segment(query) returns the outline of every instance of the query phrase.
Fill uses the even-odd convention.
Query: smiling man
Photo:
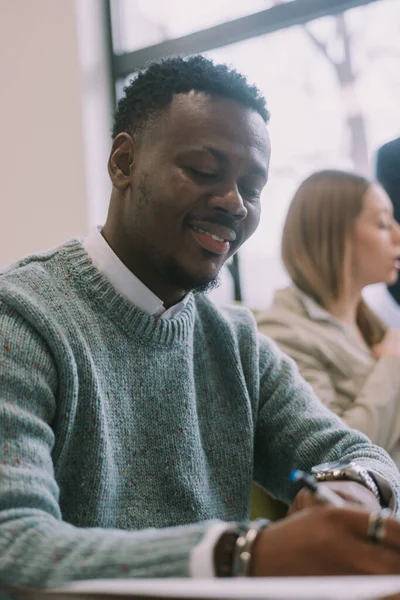
[[[180,301],[188,291],[206,290],[215,285],[222,265],[256,229],[260,215],[260,194],[267,180],[270,151],[269,137],[265,125],[268,115],[263,100],[237,80],[237,93],[243,94],[243,101],[191,91],[174,95],[160,113],[161,91],[149,100],[146,111],[154,110],[160,117],[153,118],[146,128],[135,131],[135,120],[143,118],[141,104],[137,108],[138,114],[128,112],[132,96],[140,85],[140,78],[121,102],[114,128],[114,142],[109,165],[110,175],[114,184],[109,215],[102,233],[110,246],[128,268],[134,274],[168,306]]]
[[[378,511],[387,504],[396,510],[400,490],[399,475],[388,455],[325,409],[299,375],[295,365],[268,340],[260,336],[249,310],[231,307],[217,308],[204,292],[216,284],[222,264],[252,235],[260,220],[260,194],[267,181],[270,151],[265,100],[240,74],[198,56],[186,60],[177,57],[151,66],[129,85],[117,108],[109,164],[112,194],[107,222],[84,240],[74,239],[46,253],[26,258],[0,275],[0,584],[6,587],[55,585],[75,579],[134,577],[202,577],[244,575],[308,575],[400,572],[400,524]],[[315,466],[321,479],[346,479],[324,484],[365,507],[323,508],[288,480],[293,467],[309,471]],[[272,526],[247,523],[252,479],[291,506],[293,515]],[[320,464],[341,459],[341,464]]]

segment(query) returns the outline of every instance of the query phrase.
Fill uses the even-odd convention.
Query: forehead
[[[380,185],[376,184],[371,184],[367,190],[364,197],[364,212],[368,214],[374,214],[380,212],[387,212],[392,213],[393,209],[392,204],[389,197],[385,191]]]
[[[230,99],[197,92],[191,92],[187,94],[179,94],[174,97],[170,105],[157,121],[154,128],[152,137],[169,152],[181,152],[187,149],[204,146],[212,147],[226,154],[253,160],[260,163],[264,167],[268,166],[270,151],[270,143],[266,125],[261,116],[256,111]]]

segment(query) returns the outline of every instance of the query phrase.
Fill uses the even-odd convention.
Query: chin
[[[166,274],[170,283],[179,289],[185,290],[187,292],[191,291],[196,292],[206,292],[216,288],[220,285],[219,275],[220,269],[205,269],[201,271],[193,267],[189,266],[171,258],[164,263],[164,271]]]
[[[397,270],[394,270],[386,280],[385,283],[390,286],[390,285],[394,285],[398,280],[399,276],[399,274]]]
[[[208,275],[209,276],[192,276],[188,274],[181,279],[182,289],[186,290],[187,292],[191,291],[194,293],[207,293],[219,287],[220,283],[219,273],[218,273],[212,277]]]

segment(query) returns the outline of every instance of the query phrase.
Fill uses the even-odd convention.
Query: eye
[[[191,175],[199,179],[207,180],[208,179],[212,179],[216,177],[218,173],[209,171],[202,171],[188,166],[187,170]]]
[[[387,222],[381,221],[379,223],[379,227],[380,229],[389,230],[392,228],[393,224],[391,222]]]
[[[260,192],[257,190],[252,189],[241,186],[239,189],[240,193],[241,193],[242,197],[250,201],[259,201],[260,199]]]

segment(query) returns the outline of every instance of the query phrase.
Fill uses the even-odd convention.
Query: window
[[[298,26],[209,52],[208,55],[217,61],[230,63],[256,83],[266,96],[271,114],[270,131],[272,146],[270,178],[264,192],[261,223],[255,234],[240,250],[242,291],[245,302],[254,307],[264,307],[268,305],[276,288],[286,283],[287,278],[280,260],[280,241],[282,226],[291,197],[301,181],[313,171],[324,168],[339,168],[357,170],[369,176],[374,175],[374,153],[380,145],[400,134],[400,4],[398,0],[384,0],[337,15],[317,20],[304,26]]]
[[[273,0],[248,0],[244,1],[220,0],[203,0],[194,4],[187,0],[113,0],[111,4],[113,27],[114,50],[118,53],[129,52],[161,42],[167,39],[172,39],[195,32],[272,7],[278,3]]]
[[[206,54],[219,62],[227,62],[247,75],[265,94],[272,117],[270,125],[272,152],[270,179],[262,198],[263,207],[260,228],[240,251],[240,269],[243,300],[255,309],[268,306],[276,289],[288,281],[280,260],[280,241],[282,226],[290,200],[298,184],[314,170],[325,168],[355,169],[370,176],[374,174],[374,153],[381,144],[400,135],[400,0],[288,0],[248,0],[244,2],[209,0],[193,5],[182,0],[148,1],[113,0],[119,11],[113,10],[113,27],[118,27],[119,45],[114,52],[126,52],[246,15],[278,5],[282,12],[300,15],[295,26],[277,25],[275,32],[257,36],[249,29],[247,39],[238,43],[207,50]],[[232,279],[225,274],[221,288],[213,293],[217,300],[232,299]],[[152,23],[152,33],[141,25],[141,17]],[[116,87],[120,92],[123,80],[116,80]],[[175,53],[179,51],[179,40],[175,40]],[[206,35],[208,30],[193,35]],[[139,50],[140,60],[144,58],[143,52]],[[127,73],[125,60],[122,72]],[[349,10],[338,10],[349,5]],[[303,11],[308,7],[308,17]]]

